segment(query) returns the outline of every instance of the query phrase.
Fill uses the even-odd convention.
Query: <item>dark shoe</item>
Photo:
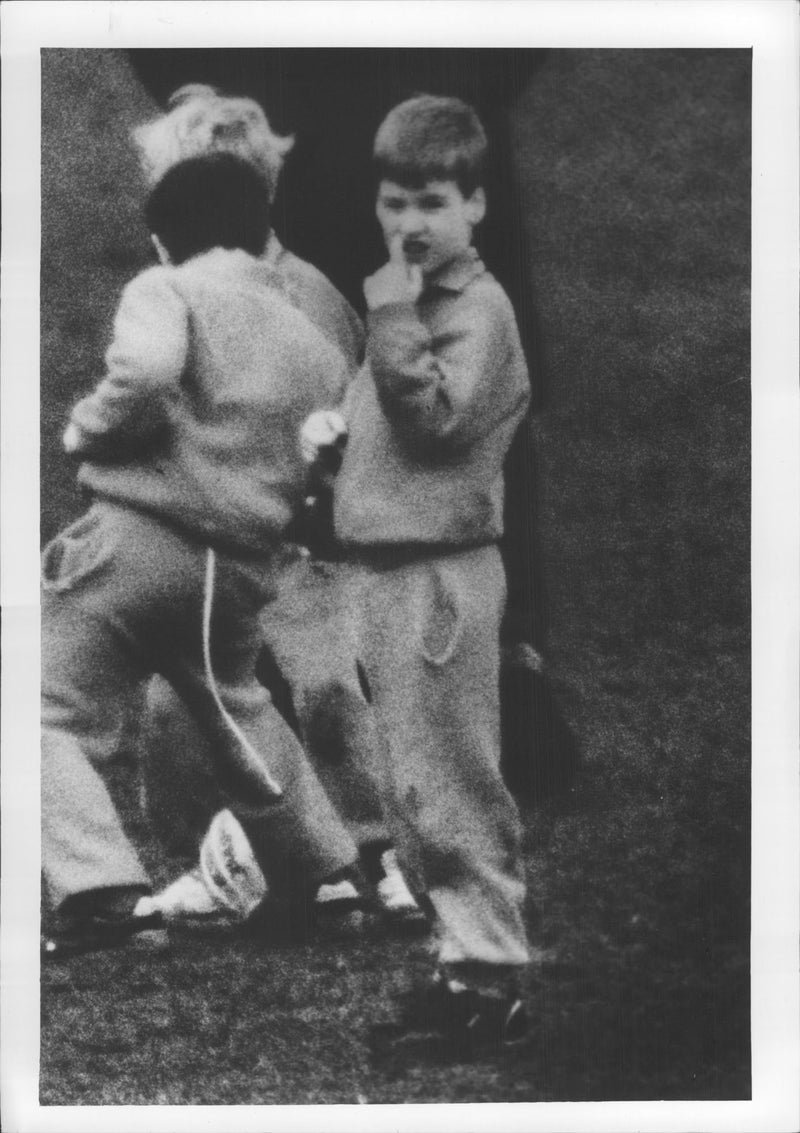
[[[464,1013],[456,1028],[453,1039],[471,1053],[476,1054],[515,1046],[526,1040],[529,1029],[529,1020],[526,1007],[520,998],[500,999],[468,991],[460,994],[468,997]]]
[[[41,959],[48,962],[63,959],[90,952],[128,947],[152,953],[163,952],[170,946],[163,916],[153,907],[151,897],[141,897],[130,912],[98,911],[64,921],[52,932],[44,934],[41,939]]]
[[[459,987],[455,989],[439,978],[426,987],[414,990],[405,996],[399,1024],[375,1028],[372,1033],[373,1054],[387,1060],[418,1051],[428,1057],[442,1061],[468,1061],[499,1054],[525,1041],[529,1030],[529,1017],[523,1001],[517,996],[495,997],[471,988]]]
[[[364,913],[368,906],[367,899],[361,895],[356,885],[348,878],[339,877],[310,888],[298,885],[295,891],[276,895],[270,893],[247,918],[242,926],[245,934],[271,944],[310,944],[322,938],[360,934],[364,926]]]
[[[227,926],[234,924],[237,918],[233,910],[221,902],[219,895],[211,890],[201,868],[195,867],[178,878],[152,897],[154,911],[160,912],[167,923],[174,927]]]
[[[519,996],[493,996],[471,988],[459,987],[455,990],[443,980],[437,980],[406,998],[402,1021],[407,1027],[435,1031],[452,1038],[481,1036],[485,1043],[501,1046],[513,1045],[526,1037],[528,1028],[527,1010]]]

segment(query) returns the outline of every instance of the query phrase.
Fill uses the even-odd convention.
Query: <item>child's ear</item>
[[[486,197],[484,189],[478,186],[467,201],[468,217],[470,223],[474,226],[478,225],[484,218],[486,210]]]

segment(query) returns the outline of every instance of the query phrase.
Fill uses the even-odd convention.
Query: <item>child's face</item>
[[[408,263],[420,267],[424,276],[428,276],[471,247],[473,227],[485,216],[485,198],[481,188],[466,199],[455,181],[428,181],[422,189],[409,189],[388,180],[381,180],[378,190],[376,212],[388,249],[397,235],[401,237],[404,257]]]

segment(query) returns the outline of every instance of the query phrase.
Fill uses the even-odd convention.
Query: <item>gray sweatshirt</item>
[[[396,303],[377,308],[367,316],[367,360],[349,389],[344,408],[350,434],[335,488],[334,518],[338,540],[345,546],[423,545],[468,546],[495,542],[502,533],[504,488],[502,467],[511,440],[526,411],[530,395],[529,379],[513,310],[505,293],[472,249],[429,278],[417,303]]]
[[[299,429],[310,412],[338,405],[352,371],[358,332],[352,311],[326,279],[272,243],[270,255],[257,259],[240,250],[213,249],[179,266],[155,266],[136,277],[125,289],[116,316],[113,341],[107,355],[107,374],[94,393],[77,404],[71,418],[79,433],[80,483],[100,496],[158,516],[207,543],[246,553],[270,552],[297,511],[305,494],[306,470],[299,449]],[[306,299],[324,311],[312,321],[301,308]],[[351,343],[350,358],[342,351]]]

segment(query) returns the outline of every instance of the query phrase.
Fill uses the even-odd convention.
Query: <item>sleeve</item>
[[[188,308],[162,268],[156,268],[132,280],[123,293],[115,320],[113,338],[106,355],[106,376],[92,393],[73,408],[70,421],[78,433],[77,455],[90,455],[104,449],[108,443],[118,440],[144,440],[153,435],[165,421],[167,403],[177,391],[188,353]]]
[[[356,372],[364,357],[365,333],[362,320],[348,301],[325,275],[312,265],[285,251],[280,261],[289,280],[288,299],[309,317],[326,336],[337,345],[344,355],[352,375]],[[285,281],[285,276],[280,276],[281,284]]]
[[[343,364],[340,385],[340,401],[345,397],[363,361],[365,345],[365,331],[362,321],[347,301],[335,291],[337,300],[334,339],[343,356]]]
[[[423,322],[414,304],[400,303],[378,307],[369,313],[367,355],[383,411],[398,429],[412,439],[454,449],[471,444],[505,418],[518,412],[528,395],[528,382],[520,379],[521,351],[514,349],[518,339],[513,316],[485,289],[477,296],[457,300],[443,328],[433,333]]]
[[[365,331],[362,321],[356,312],[346,300],[342,297],[342,321],[345,329],[342,337],[346,356],[350,369],[351,376],[357,371],[364,358],[365,340]]]

